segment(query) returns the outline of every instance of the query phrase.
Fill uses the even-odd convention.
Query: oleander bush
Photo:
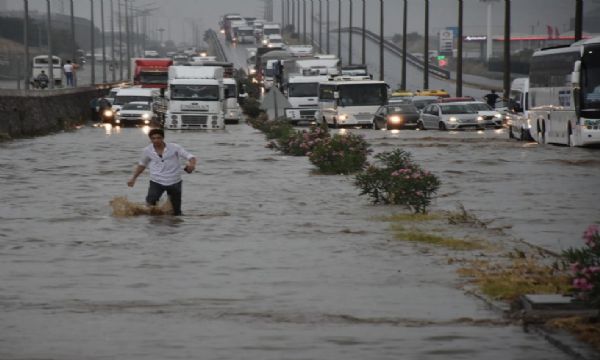
[[[598,225],[590,225],[584,233],[583,238],[585,242],[585,247],[581,248],[570,248],[564,251],[563,255],[573,274],[572,281],[573,290],[577,298],[584,301],[597,308],[600,308],[600,229]]]
[[[362,136],[349,133],[337,134],[326,138],[314,147],[312,151],[308,153],[309,159],[319,170],[322,174],[351,174],[362,170],[365,166],[368,156],[371,152],[369,145]]]
[[[441,185],[439,179],[428,171],[423,170],[420,166],[412,161],[411,153],[398,149],[391,152],[386,152],[375,155],[375,159],[379,162],[381,166],[371,164],[355,177],[355,184],[361,191],[360,195],[368,195],[373,204],[396,204],[405,206],[415,213],[426,213],[433,197]]]
[[[292,132],[283,137],[275,139],[268,144],[267,147],[280,151],[285,154],[295,156],[304,156],[313,151],[316,146],[320,144],[326,139],[330,137],[330,135],[326,128],[319,126],[311,125],[308,129]]]

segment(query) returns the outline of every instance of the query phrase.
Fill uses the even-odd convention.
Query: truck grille
[[[314,117],[316,112],[317,111],[313,109],[311,110],[300,110],[300,114],[302,117],[306,116],[310,116]]]
[[[182,124],[185,125],[192,126],[205,125],[207,124],[208,116],[204,115],[182,115]]]

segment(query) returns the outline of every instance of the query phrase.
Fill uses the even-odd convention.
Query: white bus
[[[384,81],[364,80],[335,80],[333,81],[324,82],[319,85],[319,114],[323,123],[335,128],[346,126],[351,126],[372,127],[375,113],[380,106],[387,103],[388,86]]]
[[[530,107],[528,116],[531,124],[531,135],[539,143],[547,143],[560,144],[571,146],[583,146],[600,144],[600,37],[580,41],[568,46],[544,49],[535,52],[532,58],[530,68],[529,87]]]
[[[37,78],[42,71],[45,72],[49,80],[51,75],[48,72],[48,55],[42,55],[36,56],[32,59],[32,80],[35,84]],[[52,63],[53,74],[55,85],[60,86],[62,82],[63,63],[61,58],[57,56],[52,56]]]

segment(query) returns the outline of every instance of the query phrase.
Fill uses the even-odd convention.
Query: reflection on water
[[[178,143],[198,157],[197,172],[183,175],[183,217],[142,215],[149,174],[142,174],[133,189],[125,185],[143,149],[149,142],[144,129],[130,128],[93,128],[0,144],[3,190],[0,195],[0,323],[6,331],[0,332],[0,358],[75,358],[85,352],[85,359],[283,359],[448,359],[448,355],[471,359],[566,359],[542,339],[506,322],[476,299],[457,289],[453,266],[447,264],[447,251],[430,250],[426,255],[417,247],[393,241],[387,225],[375,220],[401,210],[397,207],[369,205],[346,176],[315,176],[307,158],[282,156],[265,148],[263,135],[243,124],[228,127],[227,132],[166,132],[166,141]],[[598,156],[586,149],[523,146],[494,131],[446,133],[435,131],[402,131],[398,133],[343,129],[340,133],[354,132],[365,135],[376,153],[398,147],[411,151],[416,161],[442,178],[442,190],[432,209],[454,209],[458,200],[482,219],[512,226],[513,235],[554,247],[557,239],[572,239],[574,244],[599,203],[598,170],[590,160]]]

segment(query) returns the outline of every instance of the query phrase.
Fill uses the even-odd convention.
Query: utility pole
[[[111,18],[110,16],[111,36],[111,70],[111,75],[112,82],[116,82],[116,70],[114,64],[115,66],[115,52],[114,21],[114,15],[113,0],[110,0],[110,10]]]
[[[318,21],[319,27],[319,52],[321,53],[323,48],[322,41],[322,0],[319,0],[319,23]]]
[[[463,0],[458,0],[458,31],[457,54],[457,74],[456,97],[462,97],[463,77],[463,60],[462,62],[463,54]]]
[[[126,51],[127,55],[126,59],[127,73],[127,79],[131,79],[131,58],[130,35],[130,24],[129,17],[128,0],[124,0],[125,8],[125,17],[126,39]]]
[[[74,4],[73,0],[70,0],[70,15],[71,47],[71,51],[72,63],[74,64],[79,62],[76,59],[76,46],[75,33],[74,12]],[[75,70],[72,74],[76,74]],[[74,81],[75,83],[75,78]]]
[[[380,0],[380,54],[380,80],[383,81],[384,79],[384,1]]]
[[[314,46],[314,0],[310,0],[311,6],[311,39],[310,43]]]
[[[102,37],[101,41],[102,47],[102,59],[103,63],[102,67],[103,71],[103,83],[107,83],[107,80],[106,57],[105,36],[104,17],[104,0],[100,0],[101,10],[101,31]]]
[[[428,89],[429,87],[428,76],[429,78],[429,0],[425,0],[425,18],[424,25],[425,29],[424,30],[424,53],[423,57],[424,59],[423,82],[423,89]]]
[[[123,56],[122,29],[122,21],[121,4],[121,0],[117,0],[118,17],[119,43],[119,76],[120,80],[123,80],[124,76],[123,69]]]
[[[54,71],[53,53],[52,38],[51,13],[50,0],[46,0],[47,6],[47,24],[48,58],[48,69],[49,83],[50,81],[49,88],[54,90],[54,85],[55,81],[54,76]]]
[[[327,11],[326,12],[326,25],[327,43],[326,47],[328,55],[330,52],[330,7],[329,0],[326,0]]]
[[[95,41],[94,31],[95,27],[94,22],[94,5],[93,0],[90,0],[91,18],[91,34],[90,32],[91,40],[91,85],[95,85],[95,44],[94,39]]]
[[[342,60],[341,51],[341,15],[342,11],[341,10],[341,0],[338,0],[338,46],[338,58],[340,61],[340,65]]]
[[[352,55],[353,45],[352,41],[353,29],[353,1],[349,0],[350,5],[349,8],[349,32],[348,30],[349,38],[349,47],[348,51],[349,53],[348,60],[348,64],[352,64]]]
[[[303,4],[303,42],[305,45],[307,41],[306,32],[306,26],[307,28],[306,20],[307,22],[306,15],[306,0],[302,0]]]
[[[511,0],[505,0],[505,15],[504,38],[504,97],[508,98],[510,94],[511,72],[511,56],[510,52],[511,28]]]
[[[362,55],[361,62],[362,64],[366,64],[366,0],[362,0]]]
[[[29,7],[28,0],[24,0],[24,53],[25,61],[24,59],[25,67],[25,89],[28,90],[30,89],[30,70],[31,66],[30,64],[29,41]]]
[[[402,49],[402,62],[401,85],[401,90],[407,90],[407,78],[406,80],[407,70],[406,68],[407,64],[407,0],[403,0],[403,26]]]
[[[576,0],[575,19],[575,41],[578,41],[582,39],[583,11],[583,0]]]

